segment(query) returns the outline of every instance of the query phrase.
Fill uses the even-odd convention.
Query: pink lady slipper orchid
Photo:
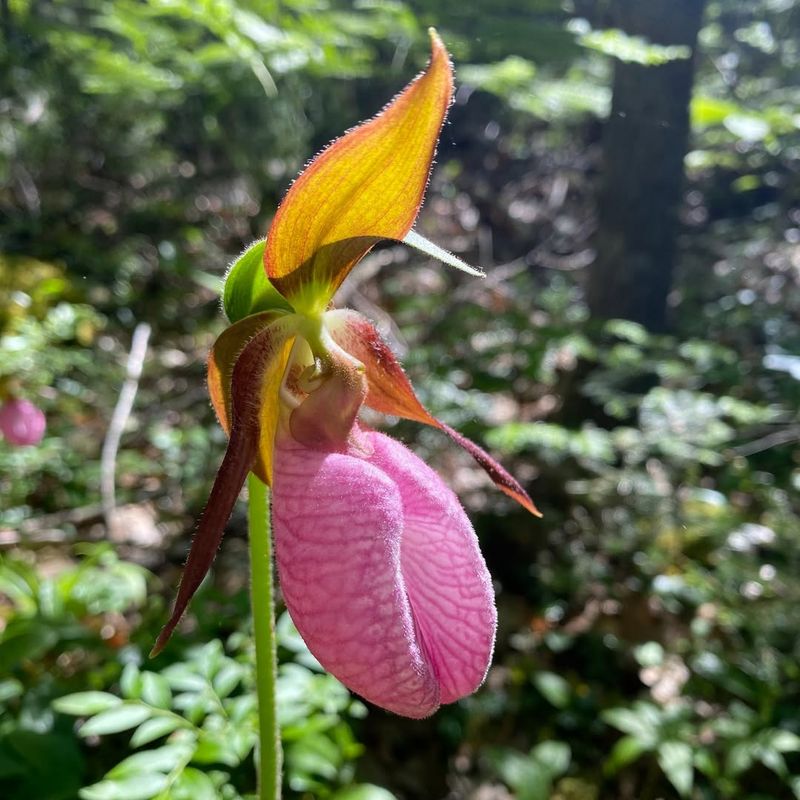
[[[430,415],[416,397],[406,375],[371,323],[355,311],[330,309],[333,294],[356,263],[381,239],[402,240],[452,265],[477,272],[412,231],[427,182],[438,136],[452,97],[452,73],[448,54],[433,30],[430,66],[373,119],[348,132],[314,159],[290,189],[277,212],[265,242],[256,243],[235,263],[226,280],[223,305],[233,324],[221,334],[210,353],[208,378],[211,400],[230,441],[194,539],[171,618],[158,639],[155,651],[162,649],[213,560],[229,516],[249,470],[272,488],[273,529],[280,585],[289,613],[309,648],[323,666],[355,692],[376,705],[418,719],[474,691],[484,680],[494,646],[496,618],[492,584],[472,527],[457,498],[436,473],[400,443],[357,422],[361,405],[440,428],[472,455],[503,491],[538,516],[538,512],[524,489],[482,449]]]
[[[45,415],[39,408],[28,400],[11,398],[0,405],[0,432],[9,444],[17,446],[30,446],[39,444],[44,436],[46,425]]]

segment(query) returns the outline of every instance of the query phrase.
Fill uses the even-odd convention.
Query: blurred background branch
[[[116,477],[116,463],[120,442],[127,422],[133,409],[151,332],[151,326],[146,323],[139,323],[134,330],[131,345],[126,364],[126,374],[106,434],[101,451],[100,466],[100,488],[103,510],[106,526],[109,531],[114,527],[114,516],[116,509],[115,485]]]

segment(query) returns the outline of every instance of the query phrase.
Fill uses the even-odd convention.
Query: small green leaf
[[[295,742],[287,751],[287,757],[297,772],[316,777],[329,781],[335,778],[341,766],[342,754],[333,741],[326,736],[311,734]]]
[[[78,716],[87,716],[102,713],[122,704],[121,698],[109,693],[96,691],[87,691],[64,696],[53,701],[53,707],[57,712]]]
[[[569,684],[563,677],[551,672],[540,672],[534,675],[533,680],[534,685],[550,704],[557,708],[565,708],[569,703],[571,693]]]
[[[120,780],[105,780],[80,790],[79,795],[82,800],[149,800],[164,790],[168,784],[168,776],[156,773],[154,774],[143,774]]]
[[[224,280],[217,275],[199,270],[194,270],[191,275],[194,281],[199,285],[218,295],[222,294],[224,287]]]
[[[605,323],[604,330],[608,333],[612,335],[636,345],[643,345],[647,344],[649,335],[645,327],[633,321],[618,319],[612,319]]]
[[[703,128],[715,125],[720,125],[728,115],[741,111],[741,107],[730,101],[699,94],[692,98],[690,109],[693,127]]]
[[[148,707],[137,703],[126,703],[109,709],[93,717],[83,724],[79,731],[79,735],[83,737],[116,733],[136,727],[150,717],[152,712]]]
[[[766,120],[759,116],[746,114],[729,114],[723,121],[724,127],[731,133],[741,139],[748,141],[759,141],[767,137],[770,132],[770,125]]]
[[[535,746],[531,751],[531,758],[541,766],[541,770],[554,777],[567,771],[571,760],[571,750],[568,744],[558,741],[545,741]]]
[[[658,732],[662,721],[660,711],[650,703],[638,702],[631,708],[615,708],[604,711],[601,716],[605,722],[621,731],[635,737],[646,749],[654,746],[657,740]]]
[[[135,775],[161,772],[166,773],[170,772],[183,762],[188,762],[194,748],[190,744],[182,743],[162,746],[151,750],[143,751],[127,757],[107,773],[107,778],[116,780],[131,777]]]
[[[172,694],[168,681],[162,676],[153,672],[143,672],[141,676],[142,682],[141,697],[144,701],[157,708],[164,709],[169,709],[172,699]]]
[[[4,703],[16,697],[21,696],[24,692],[24,688],[18,680],[14,679],[7,679],[0,682],[0,704]]]
[[[127,699],[140,699],[142,688],[142,679],[140,670],[136,664],[130,663],[124,667],[120,680],[120,689],[123,696]]]
[[[213,678],[212,685],[215,691],[220,698],[224,698],[231,694],[241,680],[243,675],[243,669],[241,665],[233,661],[227,661],[220,669]]]
[[[552,774],[542,769],[540,763],[526,755],[507,748],[499,748],[490,752],[489,756],[497,773],[503,782],[507,784],[516,793],[518,800],[547,800],[550,791]]]
[[[718,762],[712,753],[706,749],[698,749],[694,754],[693,760],[695,768],[713,781],[717,781],[720,776],[720,770]]]
[[[672,45],[666,46],[652,43],[641,37],[632,36],[619,29],[603,29],[584,32],[577,29],[579,43],[586,48],[610,56],[627,63],[634,63],[646,66],[658,66],[671,61],[690,58],[692,52],[690,46]]]
[[[170,789],[170,800],[218,800],[219,795],[213,782],[207,774],[195,768],[189,767],[182,771]]]
[[[738,193],[741,193],[753,191],[757,189],[763,184],[760,176],[753,174],[746,174],[748,175],[743,175],[732,182],[731,186],[732,190]]]
[[[223,294],[223,308],[228,318],[232,323],[258,312],[272,310],[283,310],[291,312],[292,308],[288,301],[278,292],[268,279],[263,264],[265,240],[261,239],[255,242],[242,253],[230,267],[225,278]]]
[[[637,760],[648,748],[638,739],[632,736],[625,736],[617,742],[606,761],[604,768],[607,775],[613,775],[621,769],[631,763]]]
[[[487,64],[466,65],[459,69],[459,78],[465,83],[506,98],[516,92],[525,91],[530,91],[532,83],[537,71],[535,63],[517,56],[509,56],[504,59]]]
[[[800,752],[800,736],[790,731],[777,729],[771,731],[767,737],[770,746],[777,751],[781,753],[794,752]]]
[[[725,772],[729,775],[736,776],[749,769],[755,759],[756,751],[755,745],[749,741],[741,741],[732,746],[727,755]]]
[[[769,747],[763,747],[759,749],[759,759],[763,765],[781,777],[786,777],[788,772],[786,761],[778,751]]]
[[[687,744],[681,742],[667,741],[660,745],[657,752],[659,765],[667,778],[682,797],[688,797],[692,791],[694,766],[692,748]]]
[[[173,732],[182,726],[182,720],[176,716],[157,716],[142,723],[133,734],[131,738],[131,745],[134,747],[139,747],[169,734]]]
[[[207,683],[204,678],[191,670],[187,664],[180,663],[176,663],[162,670],[161,674],[165,677],[173,691],[192,693],[201,692],[207,688]]]
[[[238,766],[241,760],[236,744],[231,738],[220,733],[218,734],[204,733],[199,743],[192,760],[194,763],[205,764],[217,763],[232,767]]]

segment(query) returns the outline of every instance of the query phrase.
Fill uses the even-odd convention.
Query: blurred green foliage
[[[630,322],[588,320],[581,284],[592,255],[599,138],[615,58],[653,64],[684,56],[620,34],[605,2],[338,2],[334,0],[83,2],[9,0],[0,53],[0,391],[28,395],[48,413],[48,435],[37,449],[0,449],[0,795],[16,798],[246,797],[252,790],[253,699],[243,585],[242,516],[234,514],[213,585],[206,587],[180,641],[153,663],[144,662],[223,444],[203,387],[205,353],[222,324],[217,290],[227,264],[264,232],[282,191],[310,154],[359,119],[371,115],[425,62],[427,25],[436,24],[455,55],[459,88],[420,225],[423,233],[490,273],[483,283],[441,270],[395,246],[379,249],[357,273],[341,299],[374,318],[396,347],[429,408],[465,433],[489,444],[530,487],[546,518],[534,524],[493,493],[437,433],[400,422],[393,426],[450,479],[470,508],[497,585],[501,627],[494,667],[479,694],[413,727],[364,708],[315,665],[286,618],[281,618],[281,689],[289,797],[368,799],[487,796],[573,800],[676,798],[800,798],[799,578],[800,237],[799,10],[786,0],[711,0],[701,36],[678,277],[671,293],[672,332],[655,337]],[[99,453],[121,381],[132,329],[140,319],[152,323],[154,336],[117,466],[118,501],[141,513],[108,543],[98,505]],[[559,407],[567,394],[580,399],[588,413],[568,417]]]
[[[0,673],[7,676],[0,684],[0,787],[5,798],[72,798],[78,794],[82,800],[241,798],[254,790],[255,775],[251,762],[257,727],[252,642],[246,630],[202,644],[185,643],[181,654],[161,658],[154,670],[144,668],[144,659],[163,608],[160,602],[147,601],[147,585],[153,578],[140,566],[120,561],[108,545],[80,548],[77,561],[60,565],[52,578],[41,575],[31,558],[6,559],[0,568],[3,632],[0,641]],[[282,658],[278,680],[279,714],[284,742],[287,787],[299,796],[312,791],[315,797],[342,798],[358,788],[370,800],[369,786],[353,784],[353,764],[364,748],[355,741],[349,720],[363,717],[367,710],[340,683],[320,669],[284,612],[277,627]],[[94,759],[83,757],[74,733],[89,744]],[[136,752],[126,757],[118,735],[132,730],[127,746]],[[120,761],[103,774],[98,760]],[[66,718],[72,715],[81,721],[75,729]],[[131,630],[130,617],[139,618],[139,628]]]

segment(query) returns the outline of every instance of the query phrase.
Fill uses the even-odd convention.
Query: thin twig
[[[753,441],[734,447],[733,450],[739,455],[747,457],[781,445],[789,444],[800,440],[800,426],[792,426],[787,428],[773,432]]]
[[[126,377],[121,389],[108,429],[103,445],[101,456],[101,474],[100,485],[103,513],[107,527],[111,527],[113,514],[116,507],[115,484],[116,459],[123,431],[133,408],[151,331],[150,325],[146,323],[139,323],[134,330],[131,347],[126,366]]]
[[[76,537],[71,528],[87,526],[102,520],[102,507],[99,503],[88,506],[65,510],[24,520],[14,529],[0,528],[0,548],[22,546],[28,548],[49,544],[59,544],[74,540]]]

